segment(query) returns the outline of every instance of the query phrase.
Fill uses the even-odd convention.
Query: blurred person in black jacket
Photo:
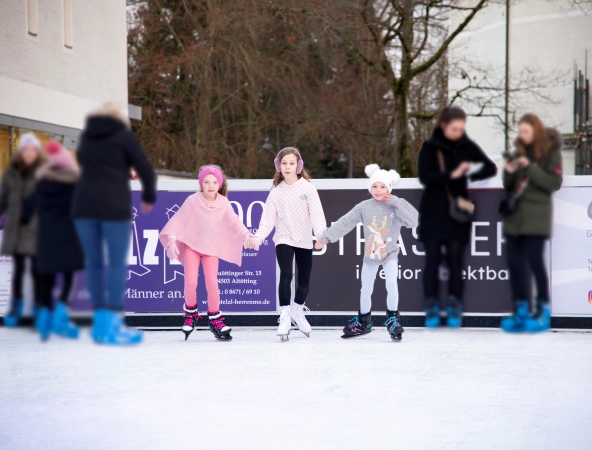
[[[37,311],[35,323],[42,340],[47,340],[51,332],[69,338],[77,338],[80,330],[69,321],[68,303],[74,280],[74,273],[84,268],[84,257],[71,213],[74,192],[79,176],[79,171],[71,154],[58,141],[49,141],[46,146],[48,160],[36,172],[37,183],[34,192],[25,205],[25,221],[29,220],[34,214],[37,218],[36,267],[39,287],[37,291],[38,295],[36,299]],[[54,308],[53,295],[57,274],[62,274],[63,281],[61,293]]]
[[[440,325],[438,292],[439,288],[439,268],[444,257],[449,270],[447,313],[447,324],[453,328],[460,327],[462,318],[463,270],[463,251],[470,239],[472,220],[462,223],[451,216],[451,202],[460,197],[468,199],[468,182],[480,180],[495,176],[497,168],[480,147],[466,135],[465,128],[467,115],[462,108],[452,106],[443,109],[439,114],[431,137],[423,143],[418,159],[418,177],[424,188],[419,210],[418,237],[424,244],[426,256],[423,277],[423,284],[426,314],[426,326],[435,327]],[[446,255],[441,254],[444,246]]]
[[[73,214],[86,259],[88,285],[94,309],[94,324],[91,334],[96,343],[120,345],[141,343],[142,333],[126,327],[123,322],[123,314],[128,252],[130,247],[132,208],[130,183],[130,174],[133,167],[142,182],[142,212],[149,212],[156,200],[156,178],[155,173],[133,132],[128,117],[114,104],[107,104],[88,116],[77,153],[81,171],[81,177],[74,196]],[[108,260],[107,276],[105,276],[104,246],[107,250]]]

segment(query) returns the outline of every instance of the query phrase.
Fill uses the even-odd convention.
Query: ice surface
[[[313,331],[310,339],[293,330],[290,341],[282,344],[272,331],[235,330],[232,342],[216,342],[210,332],[195,331],[186,343],[181,332],[147,332],[144,345],[134,348],[109,348],[92,345],[86,332],[80,342],[54,338],[44,346],[31,331],[0,328],[0,449],[24,449],[301,449],[504,449],[592,449],[592,334],[563,332],[524,336],[507,335],[497,331],[447,331],[407,330],[401,343],[392,342],[383,328],[361,338],[342,340],[340,330]]]

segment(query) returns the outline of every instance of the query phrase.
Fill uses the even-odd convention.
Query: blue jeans
[[[94,309],[105,308],[118,311],[122,311],[127,278],[127,260],[131,237],[131,225],[129,221],[111,221],[87,219],[78,219],[74,222],[85,254],[87,270],[87,283]],[[105,249],[108,257],[107,285],[105,290]]]

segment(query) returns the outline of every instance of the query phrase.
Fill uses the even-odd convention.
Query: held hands
[[[179,260],[180,253],[178,248],[176,244],[176,238],[175,238],[171,236],[168,239],[168,244],[166,249],[167,255],[171,260]]]
[[[245,240],[244,243],[244,248],[247,249],[253,249],[256,251],[260,250],[259,249],[261,244],[258,238],[251,234],[249,234]]]
[[[471,163],[467,162],[463,162],[458,165],[458,166],[451,174],[451,179],[457,179],[465,175],[466,172],[470,169],[471,165]]]
[[[316,241],[314,248],[317,250],[322,250],[326,245],[324,244],[320,241]]]

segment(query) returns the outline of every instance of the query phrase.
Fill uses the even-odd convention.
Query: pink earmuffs
[[[303,166],[304,163],[299,151],[296,148],[292,147],[286,147],[279,152],[274,160],[274,162],[275,168],[277,172],[281,172],[281,164],[280,155],[283,151],[288,149],[292,150],[297,154],[298,158],[296,173],[296,174],[300,174],[302,172]]]

